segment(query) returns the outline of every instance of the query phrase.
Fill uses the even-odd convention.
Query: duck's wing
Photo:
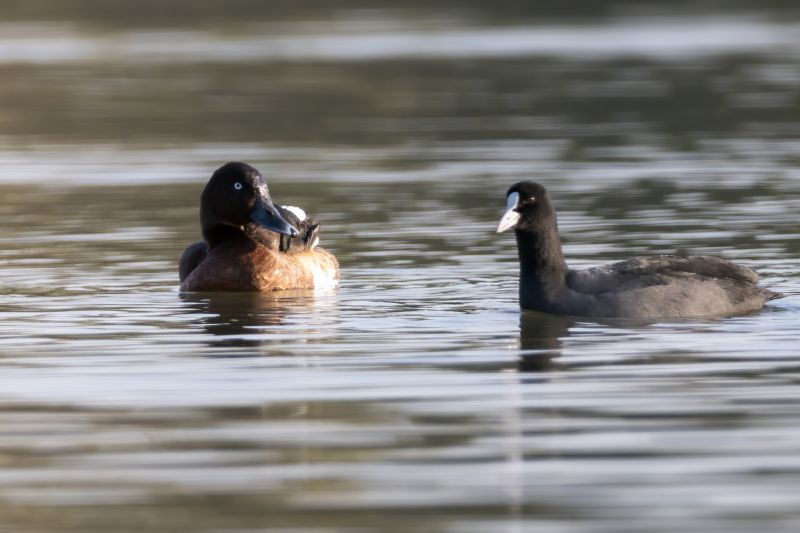
[[[202,241],[198,241],[186,248],[180,259],[179,266],[179,278],[182,283],[191,273],[206,257],[208,250],[206,242]]]
[[[295,253],[304,251],[313,250],[317,245],[319,241],[319,235],[320,225],[306,214],[304,210],[298,207],[292,206],[276,206],[281,215],[298,230],[299,235],[293,238],[285,235],[281,235],[280,240],[280,251],[288,253]]]
[[[580,271],[570,271],[567,278],[567,286],[580,293],[593,294],[621,292],[651,286],[669,284],[677,278],[701,278],[727,280],[736,284],[742,284],[754,286],[759,282],[759,276],[755,271],[721,258],[709,256],[696,256],[684,257],[664,255],[649,257],[641,257],[604,266]]]
[[[283,218],[299,231],[298,236],[293,238],[267,229],[257,223],[253,222],[246,224],[243,229],[247,236],[270,250],[288,253],[296,253],[314,249],[319,241],[319,224],[309,218],[302,209],[292,206],[285,206],[275,205],[276,208]]]

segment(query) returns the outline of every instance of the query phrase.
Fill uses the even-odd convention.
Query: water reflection
[[[530,372],[546,371],[557,367],[556,359],[561,356],[561,351],[563,340],[569,333],[569,328],[575,324],[576,319],[534,311],[522,310],[520,314],[520,346],[522,350],[529,353],[522,353],[518,365],[519,370]]]
[[[297,290],[268,293],[181,293],[180,298],[192,313],[200,313],[200,322],[208,335],[207,345],[216,348],[263,348],[268,345],[296,342],[299,337],[305,336],[311,338],[320,334],[319,321],[313,318],[321,313],[328,314],[328,321],[335,312],[335,290]],[[214,357],[247,357],[265,354],[263,350],[245,351],[213,351]]]

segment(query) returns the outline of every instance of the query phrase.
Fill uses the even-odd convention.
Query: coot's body
[[[507,195],[507,210],[498,227],[498,233],[514,227],[517,240],[520,263],[520,304],[522,308],[564,315],[597,317],[646,318],[712,317],[748,313],[760,309],[766,301],[780,297],[780,294],[758,286],[759,277],[754,271],[721,258],[702,256],[685,257],[671,256],[642,257],[601,267],[579,271],[568,269],[562,252],[555,211],[543,186],[532,182],[520,182],[510,188]]]

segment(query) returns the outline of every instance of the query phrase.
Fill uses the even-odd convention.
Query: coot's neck
[[[523,308],[550,311],[557,294],[565,286],[568,269],[562,252],[560,239],[554,217],[537,228],[533,229],[524,228],[515,230],[520,264],[520,303]]]

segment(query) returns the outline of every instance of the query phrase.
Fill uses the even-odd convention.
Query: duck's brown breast
[[[185,292],[208,291],[243,291],[264,292],[280,290],[322,288],[335,286],[339,276],[339,265],[333,254],[321,248],[302,253],[288,254],[270,250],[263,246],[257,244],[249,247],[221,247],[210,250],[207,256],[181,284],[180,290]]]

